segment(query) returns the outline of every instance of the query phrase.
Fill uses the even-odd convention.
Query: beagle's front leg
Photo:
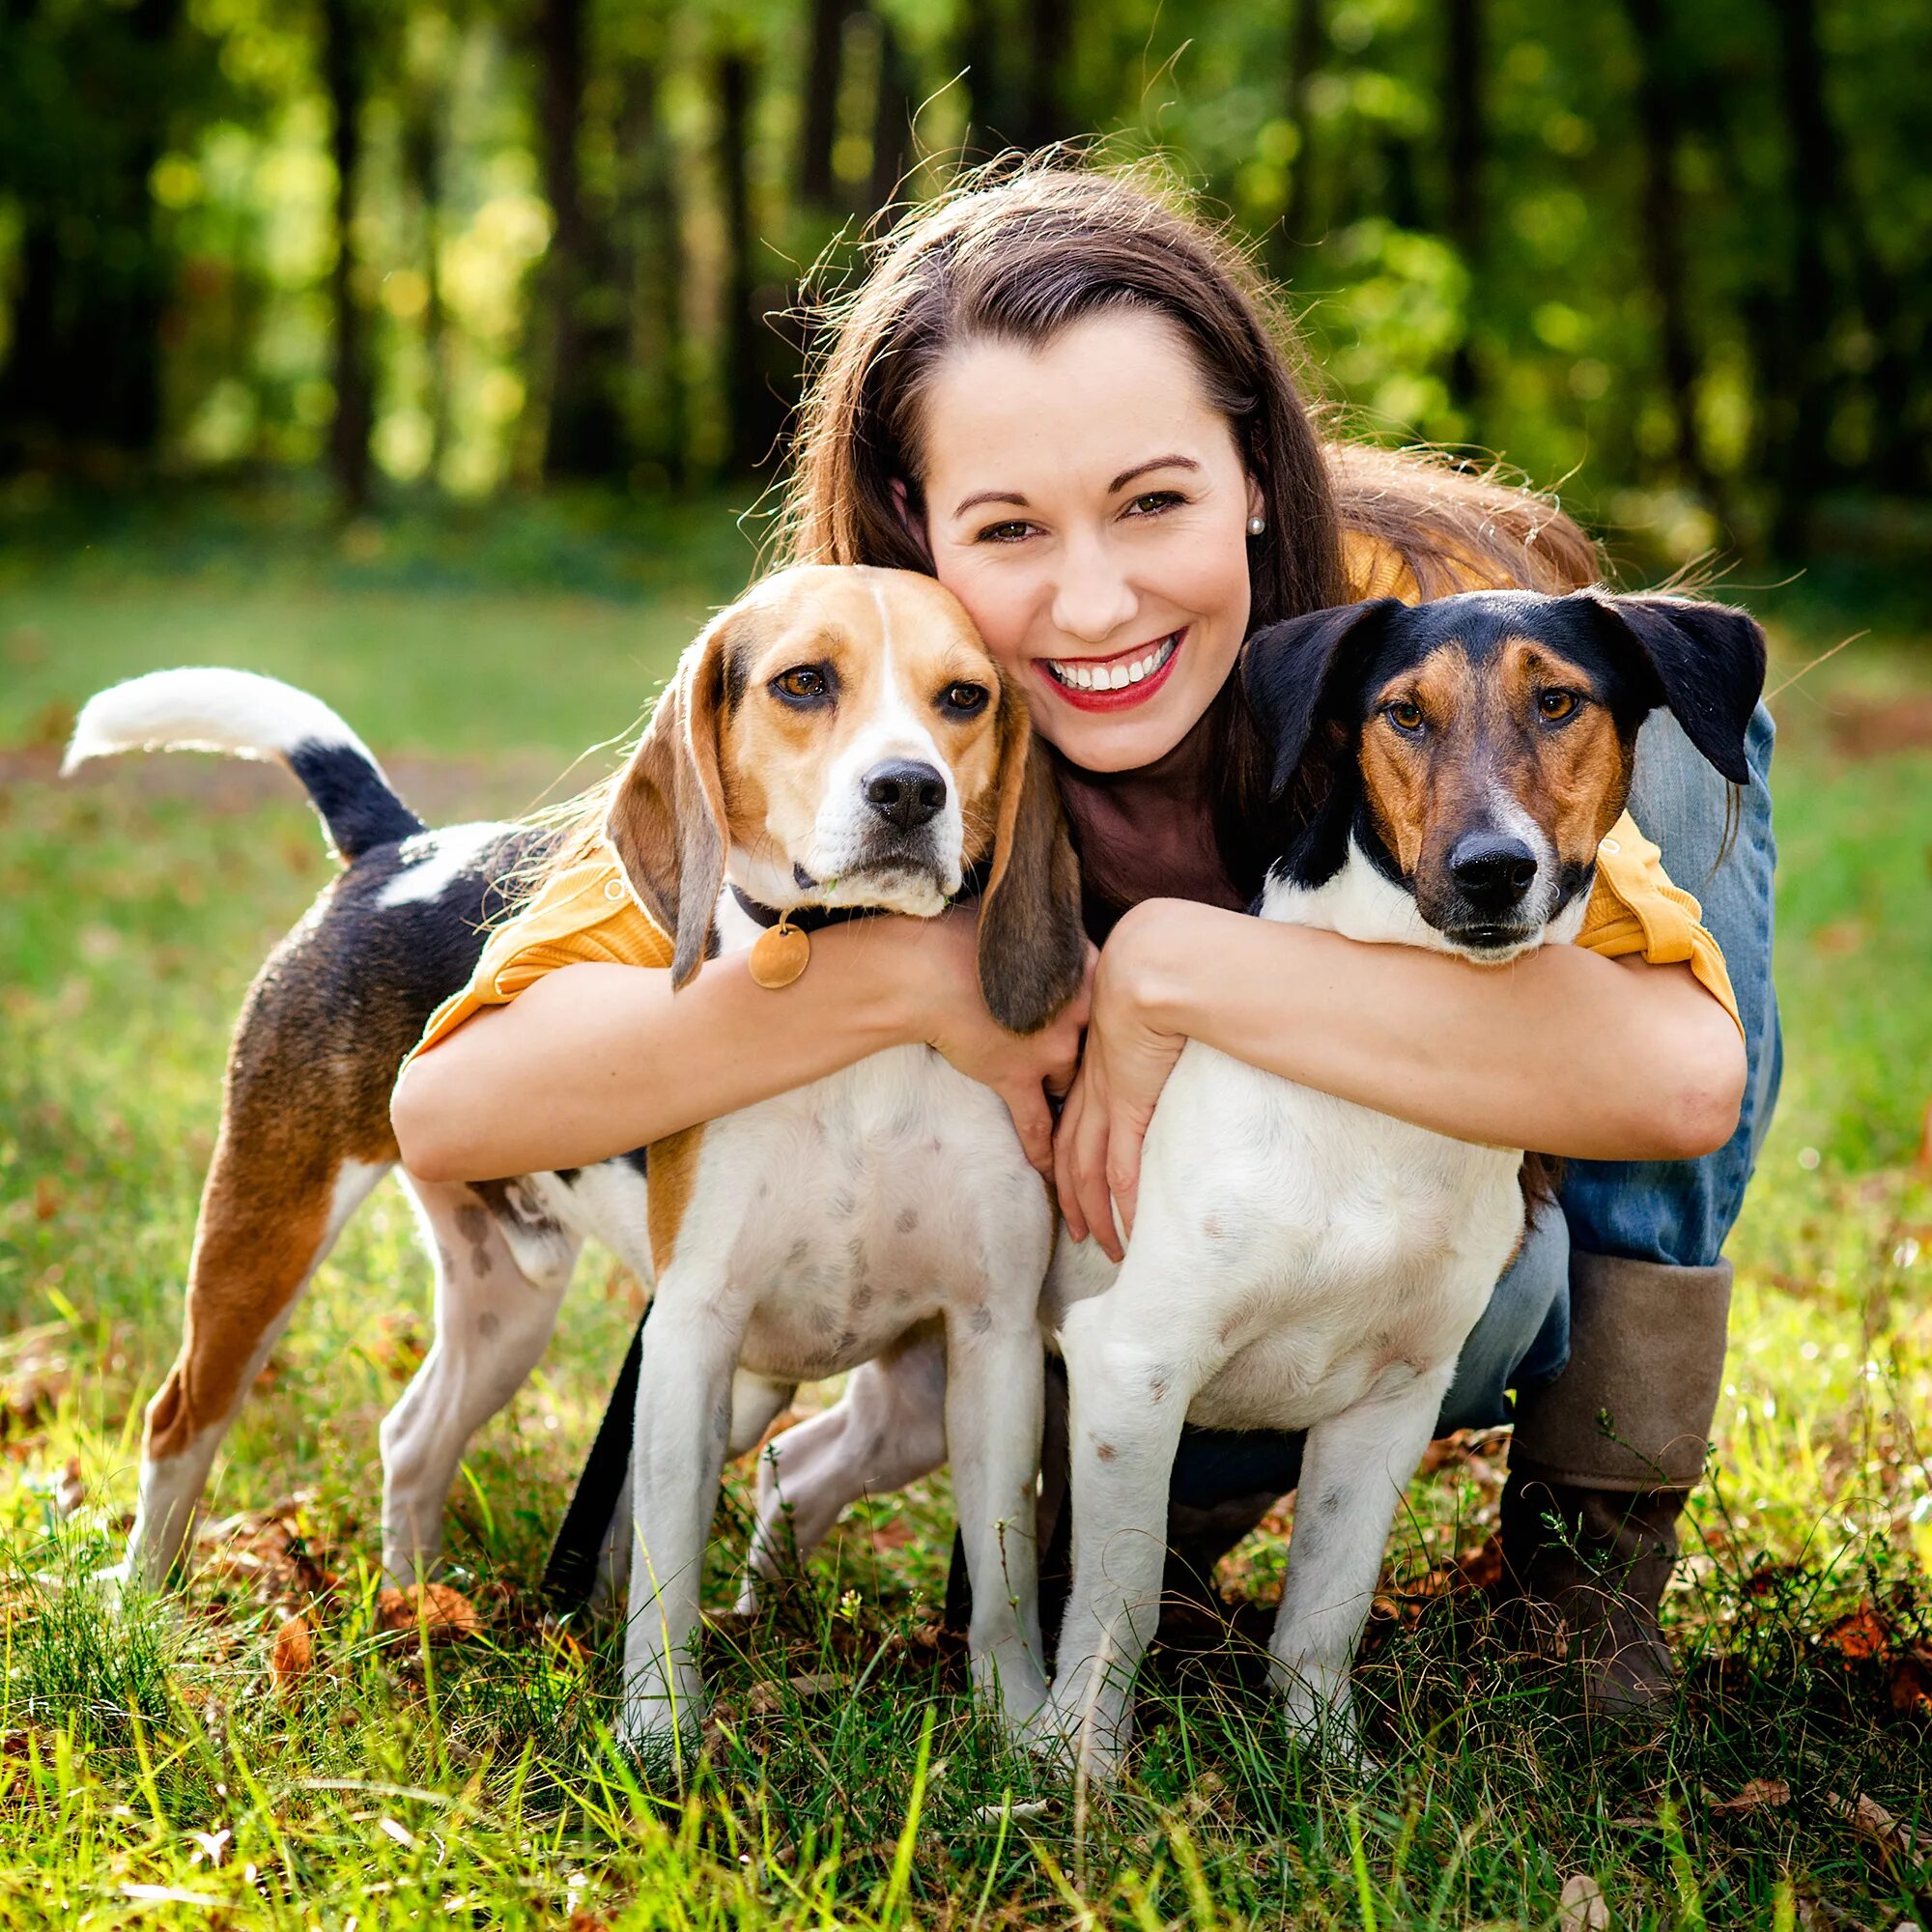
[[[704,1690],[692,1647],[697,1633],[702,1564],[731,1429],[733,1378],[743,1329],[720,1283],[672,1279],[664,1283],[644,1332],[634,1433],[631,1488],[633,1538],[620,1741],[633,1748],[680,1731],[695,1739],[704,1715]]]
[[[1033,1309],[999,1311],[983,1303],[949,1312],[944,1428],[951,1452],[955,1509],[972,1585],[973,1611],[969,1638],[975,1693],[993,1700],[1009,1732],[1016,1736],[1036,1719],[1047,1696],[1037,1596],[1037,1495],[1044,1405],[1044,1349]]]
[[[1056,1677],[1042,1726],[1050,1742],[1100,1778],[1116,1776],[1130,1739],[1133,1676],[1158,1621],[1170,1478],[1184,1418],[1196,1385],[1191,1362],[1186,1376],[1158,1317],[1136,1319],[1133,1281],[1146,1278],[1137,1243],[1111,1293],[1074,1305],[1065,1318],[1061,1338],[1068,1371],[1073,1580],[1059,1645]]]

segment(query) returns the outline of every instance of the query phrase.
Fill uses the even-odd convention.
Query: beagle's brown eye
[[[831,679],[825,668],[815,666],[798,666],[785,670],[773,680],[771,687],[776,695],[792,701],[806,703],[825,698],[831,695]]]
[[[990,694],[986,687],[961,680],[948,687],[942,700],[945,709],[956,716],[962,718],[976,716],[984,709],[989,701]]]
[[[1575,713],[1578,701],[1574,693],[1558,690],[1548,690],[1538,696],[1539,714],[1548,722],[1561,722]]]
[[[1398,700],[1385,707],[1385,715],[1397,730],[1408,735],[1419,735],[1424,724],[1424,715],[1420,706],[1411,700]]]

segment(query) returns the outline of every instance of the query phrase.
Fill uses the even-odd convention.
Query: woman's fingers
[[[1071,1163],[1082,1221],[1111,1260],[1119,1263],[1124,1253],[1117,1229],[1107,1180],[1108,1108],[1101,1097],[1090,1094],[1074,1142]]]
[[[1085,1240],[1088,1231],[1072,1171],[1073,1146],[1086,1100],[1085,1083],[1076,1075],[1063,1106],[1054,1140],[1054,1178],[1060,1211],[1070,1236],[1076,1240]]]
[[[1050,1182],[1055,1179],[1055,1146],[1053,1118],[1043,1092],[1036,1082],[1001,1089],[1029,1162]]]
[[[1147,1123],[1137,1119],[1130,1108],[1116,1108],[1109,1124],[1106,1153],[1106,1183],[1125,1233],[1131,1236],[1135,1213],[1142,1149]]]

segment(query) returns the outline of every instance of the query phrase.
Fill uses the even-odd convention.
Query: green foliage
[[[829,0],[721,10],[703,0],[619,7],[570,0],[413,0],[393,8],[332,0],[353,44],[338,68],[325,58],[329,7],[292,0],[149,0],[105,7],[46,0],[0,15],[0,465],[125,475],[129,461],[194,472],[300,469],[326,459],[345,355],[374,360],[373,454],[381,475],[471,498],[564,473],[656,497],[762,459],[803,369],[789,309],[813,260],[850,261],[861,226],[1023,133],[1097,139],[1104,155],[1158,152],[1253,243],[1305,318],[1321,384],[1358,433],[1495,451],[1652,556],[1681,559],[1709,549],[1818,551],[1848,533],[1813,514],[1835,492],[1923,497],[1931,487],[1932,188],[1918,59],[1932,31],[1932,0],[1727,0],[1690,10],[1634,0],[1557,9],[1524,0],[1296,0],[1285,11],[1143,0],[1111,7]],[[361,137],[346,230],[339,224],[331,130],[346,116]],[[741,144],[730,139],[721,87],[727,56],[752,82]],[[344,249],[351,265],[342,305],[329,279]],[[1460,30],[1474,49],[1466,75],[1451,54]]]

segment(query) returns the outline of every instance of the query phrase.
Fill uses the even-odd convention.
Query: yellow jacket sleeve
[[[636,898],[615,854],[607,851],[552,873],[526,906],[491,933],[468,983],[436,1009],[410,1058],[441,1040],[482,1008],[506,1004],[546,973],[563,965],[591,961],[668,969],[672,962],[672,942]]]
[[[1725,961],[1716,940],[1702,924],[1699,901],[1670,881],[1662,864],[1660,848],[1644,837],[1626,812],[1600,844],[1597,878],[1577,944],[1611,958],[1639,954],[1651,964],[1688,963],[1698,980],[1743,1030]]]
[[[1646,838],[1626,812],[1600,844],[1597,878],[1577,944],[1611,958],[1639,954],[1651,964],[1688,963],[1698,980],[1743,1029],[1722,952],[1702,923],[1698,901],[1671,882],[1662,864],[1660,849]],[[1362,531],[1344,532],[1344,567],[1353,594],[1359,602],[1390,595],[1411,605],[1421,600],[1416,580],[1393,547]],[[1472,563],[1456,568],[1463,589],[1498,587]]]

